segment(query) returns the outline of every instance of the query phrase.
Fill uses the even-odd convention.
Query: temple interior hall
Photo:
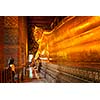
[[[0,83],[99,83],[100,81],[100,27],[100,16],[0,16]],[[9,59],[13,57],[14,63],[14,69],[9,63]],[[14,77],[11,71],[13,70],[14,74]],[[9,70],[7,69],[12,68]]]

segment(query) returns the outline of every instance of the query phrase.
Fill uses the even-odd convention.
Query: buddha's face
[[[40,28],[35,28],[34,31],[34,35],[35,39],[37,42],[38,44],[42,36],[43,32],[44,31]]]

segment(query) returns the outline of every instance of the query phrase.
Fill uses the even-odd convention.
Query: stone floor
[[[28,77],[24,79],[24,83],[47,83],[47,80],[43,77],[42,76],[39,72],[38,74],[39,78],[30,78]]]

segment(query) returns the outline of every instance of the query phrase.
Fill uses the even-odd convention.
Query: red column
[[[0,17],[0,68],[1,70],[4,66],[4,50],[3,52],[4,46],[4,30],[3,32],[4,28],[4,22],[3,24],[4,20],[4,17]]]

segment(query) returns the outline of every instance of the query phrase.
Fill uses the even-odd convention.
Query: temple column
[[[27,30],[27,26],[26,17],[19,16],[21,17],[18,18],[19,24],[18,22],[19,28],[19,43],[20,57],[20,63],[23,65],[25,65],[28,59],[28,41]]]
[[[4,50],[3,52],[4,46],[4,31],[3,33],[4,27],[4,22],[3,24],[4,20],[4,17],[0,17],[0,68],[1,70],[4,66]]]
[[[5,16],[4,19],[4,59],[5,57],[4,62],[5,66],[7,66],[7,64],[9,57],[10,57],[12,56],[15,60],[15,65],[17,66],[21,66],[21,65],[26,63],[26,61],[27,57],[26,59],[27,52],[27,48],[28,50],[27,45],[27,30],[25,18],[20,16],[21,17],[15,16]]]
[[[8,59],[12,56],[15,60],[16,67],[17,66],[20,64],[19,55],[20,57],[19,52],[19,40],[18,42],[19,38],[18,25],[18,17],[16,16],[5,16],[4,19],[4,65],[7,66]]]

